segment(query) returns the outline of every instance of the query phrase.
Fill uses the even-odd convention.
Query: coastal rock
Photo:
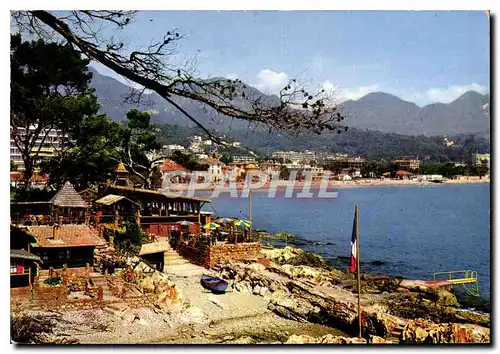
[[[293,279],[296,278],[308,278],[317,279],[321,276],[323,272],[319,269],[307,266],[294,266],[287,264],[281,267],[282,270],[289,276]]]
[[[256,285],[253,289],[253,294],[258,295],[260,294],[261,287],[258,285]]]
[[[401,343],[407,344],[424,343],[431,343],[435,344],[440,343],[490,343],[490,329],[470,324],[447,323],[437,324],[427,320],[419,319],[409,321],[407,325],[403,330],[401,337]]]
[[[141,280],[140,284],[144,293],[154,293],[155,289],[155,286],[152,279],[150,277],[146,277]]]
[[[319,313],[319,308],[315,307],[305,300],[298,298],[287,297],[276,298],[271,300],[267,308],[273,311],[286,318],[300,322],[308,322],[309,318],[315,314]]]
[[[457,307],[458,304],[454,295],[445,290],[433,291],[434,296],[428,293],[416,293],[412,292],[406,293],[395,293],[385,297],[383,301],[388,308],[388,312],[395,316],[407,319],[425,319],[430,320],[436,323],[469,323],[487,327],[490,325],[490,315],[477,313],[462,310]],[[428,299],[432,296],[433,300]]]
[[[370,338],[369,342],[373,344],[391,344],[394,343],[378,336],[370,336]]]
[[[489,328],[491,324],[490,321],[490,315],[486,314],[478,313],[472,311],[464,310],[458,310],[458,308],[455,312],[455,319],[459,322],[475,324],[483,327],[487,327]]]
[[[327,335],[317,338],[306,335],[291,335],[288,339],[284,344],[367,344],[366,339],[362,338],[354,337],[350,337],[334,336],[328,333]]]
[[[246,336],[242,337],[241,337],[233,341],[232,340],[232,344],[255,344],[256,342],[253,338]]]
[[[443,289],[439,289],[441,290],[437,290],[437,302],[436,300],[437,305],[444,306],[459,306],[456,296],[448,291]]]
[[[266,287],[262,287],[260,290],[259,295],[264,297],[267,293],[268,292],[268,288]]]
[[[304,251],[301,249],[289,247],[286,247],[282,249],[275,249],[268,252],[268,257],[273,261],[281,265],[286,264],[298,266],[300,265],[304,265],[326,269],[330,269],[329,265],[320,257],[316,255],[309,252]]]

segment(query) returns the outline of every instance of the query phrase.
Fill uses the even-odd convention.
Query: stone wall
[[[211,268],[220,263],[231,260],[236,261],[255,261],[259,258],[260,250],[261,250],[260,243],[257,242],[255,243],[226,244],[209,247],[208,252],[208,256],[205,261],[206,266]]]
[[[42,309],[86,309],[101,305],[103,301],[103,292],[101,287],[95,288],[95,297],[91,299],[68,300],[67,293],[67,286],[60,284],[62,285],[46,286],[35,286],[32,291],[29,287],[17,288],[11,289],[11,309],[17,310],[37,308]]]
[[[11,308],[14,309],[23,307],[31,302],[31,298],[32,296],[30,287],[21,287],[19,288],[11,288],[10,294],[10,298]]]
[[[207,247],[206,249],[202,250],[180,243],[177,247],[177,252],[183,257],[191,261],[192,263],[203,266],[206,268],[211,268],[220,263],[233,260],[234,261],[252,261],[258,259],[261,248],[259,243],[224,244],[220,245]]]
[[[207,249],[201,250],[197,248],[186,245],[180,242],[177,246],[176,251],[183,257],[187,259],[191,262],[198,265],[206,267],[208,257],[207,253]]]
[[[80,276],[87,277],[94,272],[94,268],[91,264],[87,267],[62,268],[43,269],[39,271],[39,277],[58,277],[62,276],[71,277]]]
[[[35,288],[32,294],[31,300],[29,303],[30,306],[45,308],[55,308],[61,306],[67,302],[67,290],[66,286],[60,285],[54,286],[41,286]]]

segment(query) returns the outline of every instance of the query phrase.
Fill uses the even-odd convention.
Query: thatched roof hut
[[[52,205],[56,207],[67,208],[87,208],[88,206],[84,199],[78,194],[72,184],[68,180],[51,200]]]

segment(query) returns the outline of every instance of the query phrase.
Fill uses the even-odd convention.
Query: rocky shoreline
[[[52,333],[46,335],[45,342],[57,343],[106,344],[113,343],[162,344],[342,344],[379,343],[383,344],[454,343],[490,343],[490,315],[464,311],[451,291],[424,286],[416,281],[362,274],[361,302],[363,331],[362,338],[357,337],[358,325],[356,283],[351,273],[332,268],[319,257],[296,248],[287,247],[282,249],[263,250],[262,258],[252,263],[228,262],[210,271],[199,270],[228,280],[229,286],[225,295],[215,295],[203,290],[199,283],[199,274],[184,276],[167,275],[169,287],[173,284],[178,291],[174,301],[160,301],[160,292],[157,302],[129,309],[117,314],[111,314],[100,309],[74,311],[41,311],[22,314],[32,318],[49,319]],[[154,279],[165,283],[165,277],[160,273],[161,277],[154,275],[148,280],[147,276],[139,276],[145,295],[159,287]],[[142,272],[137,266],[134,272]]]

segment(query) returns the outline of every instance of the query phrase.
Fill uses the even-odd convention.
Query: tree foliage
[[[65,134],[72,134],[79,126],[83,119],[96,114],[99,106],[92,90],[87,87],[92,75],[86,69],[89,60],[83,58],[69,46],[55,43],[47,43],[41,39],[34,41],[22,41],[21,35],[11,35],[11,49],[10,53],[11,71],[11,102],[10,123],[11,135],[22,156],[25,170],[25,181],[24,186],[28,187],[39,158],[40,148],[64,149],[70,142],[64,139]],[[56,132],[60,135],[56,140],[50,137]],[[59,144],[53,144],[57,140]]]
[[[73,132],[72,137],[73,142],[70,148],[41,165],[42,171],[50,176],[50,183],[58,187],[63,185],[65,181],[69,181],[79,189],[83,189],[97,184],[113,178],[117,163],[116,161],[120,159],[119,148],[122,142],[121,138],[122,128],[119,124],[110,120],[105,115],[99,115],[86,118],[82,122],[78,129]]]
[[[27,30],[39,36],[57,37],[67,43],[75,52],[82,53],[88,58],[101,63],[118,74],[140,85],[144,90],[134,92],[130,100],[140,101],[143,92],[147,89],[155,92],[207,133],[215,141],[220,141],[189,113],[176,103],[175,98],[185,98],[199,102],[221,114],[253,123],[262,124],[272,129],[282,129],[294,132],[305,130],[319,134],[325,130],[340,130],[338,125],[344,118],[330,96],[323,90],[316,92],[310,92],[293,79],[272,99],[254,91],[248,91],[241,81],[216,78],[201,79],[195,76],[193,62],[179,67],[172,64],[171,58],[177,54],[177,43],[185,37],[176,29],[168,30],[162,39],[154,42],[145,50],[127,50],[122,42],[116,42],[111,38],[103,37],[100,27],[113,25],[120,29],[131,25],[134,11],[69,11],[63,15],[45,11],[18,11],[13,14],[13,20],[21,30]]]
[[[227,153],[222,153],[220,158],[219,160],[224,163],[227,164],[234,162],[233,156],[231,154]]]
[[[199,164],[197,160],[191,155],[182,152],[177,150],[178,151],[174,151],[171,157],[170,156],[171,160],[187,169],[191,171],[206,171],[208,167],[207,165],[203,165]]]

